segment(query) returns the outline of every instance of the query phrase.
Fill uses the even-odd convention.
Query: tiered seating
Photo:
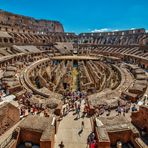
[[[19,51],[23,53],[28,53],[28,52],[32,53],[36,53],[42,51],[35,46],[18,46],[14,45],[13,47],[14,49]]]
[[[147,35],[144,29],[135,29],[137,30],[122,31],[110,32],[106,32],[102,33],[104,32],[92,33],[82,33],[79,35],[79,39],[80,43],[88,43],[92,44],[107,45],[132,45],[145,44],[145,40],[147,37]]]
[[[20,53],[21,51],[13,49],[14,48],[6,47],[2,47],[4,48],[0,48],[0,57],[7,56]]]
[[[17,76],[17,68],[20,68],[16,66],[18,65],[10,65],[12,66],[7,66],[6,71],[4,73],[2,81],[4,86],[4,88],[7,92],[8,89],[10,94],[13,93],[11,92],[16,93],[22,90],[22,88],[20,84],[19,83]]]
[[[51,43],[52,40],[51,40],[50,36],[39,34],[34,34],[20,33],[10,32],[12,33],[8,33],[14,38],[15,44],[23,44],[21,45],[26,44],[36,44],[34,43],[39,44],[44,44]]]
[[[19,54],[12,57],[10,55],[10,58],[6,60],[4,59],[3,58],[3,63],[1,63],[1,67],[3,68],[3,73],[1,77],[2,85],[2,89],[4,89],[6,93],[6,95],[12,94],[16,96],[17,100],[18,99],[24,95],[26,91],[23,89],[22,85],[23,81],[18,81],[23,79],[20,77],[24,67],[25,67],[30,63],[28,62],[32,62],[36,60],[38,60],[43,56],[39,56],[42,55],[42,52],[38,52],[40,53],[33,53]],[[5,68],[2,66],[5,65]]]
[[[73,47],[72,43],[66,42],[61,42],[63,43],[58,42],[55,44],[58,44],[54,46],[59,50],[61,54],[65,55],[68,54],[66,55],[70,54],[69,55],[72,53],[70,52],[73,51]]]
[[[122,94],[124,98],[129,99],[133,102],[137,101],[137,100],[143,96],[148,86],[147,82],[148,78],[146,74],[142,69],[137,66],[129,65],[127,65],[128,68],[133,75],[135,79],[135,81],[131,87],[129,87],[127,91]]]
[[[82,55],[86,54],[100,56],[98,55],[110,56],[117,57],[122,59],[126,62],[130,63],[137,64],[141,67],[146,69],[148,68],[147,61],[147,54],[148,54],[147,50],[144,49],[144,47],[136,46],[119,46],[97,45],[93,45],[95,46],[80,44],[79,47],[80,51],[79,52],[80,55]]]

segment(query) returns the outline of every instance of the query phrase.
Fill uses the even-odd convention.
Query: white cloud
[[[105,28],[101,28],[103,29],[95,29],[91,31],[92,33],[99,32],[109,32],[120,31],[117,29]]]
[[[90,32],[109,32],[110,29],[108,28],[103,28],[101,29],[95,29]]]
[[[135,30],[137,28],[132,28],[129,30]]]
[[[146,30],[146,33],[148,33],[148,30]]]
[[[126,30],[124,31],[129,30],[136,30],[136,28],[124,29],[120,30],[122,29],[118,29],[106,28],[102,28],[100,29],[95,29],[91,31],[92,33],[103,32],[111,32],[122,31]],[[146,31],[148,34],[148,29]]]
[[[111,30],[115,32],[116,31],[121,31],[118,29],[114,29],[116,30]]]

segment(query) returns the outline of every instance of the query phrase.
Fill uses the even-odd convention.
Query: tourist
[[[94,140],[89,146],[89,148],[95,148],[96,146],[96,141]]]
[[[91,138],[92,137],[88,136],[87,140],[87,144],[89,145],[89,148],[91,143]]]
[[[87,139],[87,143],[89,146],[89,148],[95,148],[96,145],[95,134],[93,131],[88,137]]]
[[[123,108],[122,106],[121,108],[121,113],[122,113],[124,109]]]
[[[111,111],[111,107],[109,105],[107,110],[108,112],[108,117],[110,115]]]
[[[147,100],[148,100],[148,98],[146,94],[144,97],[143,103],[144,102],[143,104],[145,105]]]
[[[6,95],[7,97],[10,93],[8,89],[6,89]]]
[[[92,137],[91,135],[93,142],[95,139],[95,134],[96,133],[92,132]]]
[[[76,113],[77,113],[77,102],[75,102],[74,105]]]
[[[132,112],[137,111],[136,105],[134,104],[132,108]]]
[[[119,105],[117,109],[118,115],[121,115],[121,107]]]
[[[74,108],[74,104],[75,103],[71,102],[70,107],[72,111],[76,110]]]
[[[126,106],[124,106],[123,109],[123,116],[125,116],[126,110]]]
[[[82,121],[81,124],[81,128],[79,132],[78,133],[79,137],[82,133],[84,128],[84,121]]]
[[[99,115],[102,115],[105,111],[104,107],[101,107],[99,111]]]
[[[63,107],[63,116],[65,116],[65,107]]]
[[[3,94],[1,90],[0,91],[0,99],[1,99]]]
[[[131,103],[129,101],[126,105],[126,113],[128,113],[129,112],[131,107]]]
[[[59,145],[60,148],[64,148],[64,145],[62,140],[61,143]]]
[[[31,112],[31,108],[29,106],[28,108],[28,112],[30,113]]]
[[[67,102],[66,107],[66,114],[70,113],[69,112],[69,104]]]
[[[118,105],[119,107],[120,105],[120,100],[117,101]]]
[[[20,116],[24,115],[22,114],[24,113],[22,107],[20,110]]]
[[[80,104],[78,104],[77,109],[77,119],[81,118],[80,117]]]
[[[81,113],[83,113],[81,117],[84,118],[87,113],[86,106],[86,104],[83,108],[83,112]]]
[[[81,129],[83,132],[84,126],[84,121],[82,121],[81,124]]]

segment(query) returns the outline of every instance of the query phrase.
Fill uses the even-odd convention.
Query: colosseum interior
[[[148,68],[148,34],[143,28],[137,29],[111,32],[83,33],[79,34],[64,32],[64,27],[59,21],[40,20],[11,13],[0,10],[0,148],[56,148],[64,146],[67,148],[84,148],[88,147],[93,148],[148,148]]]

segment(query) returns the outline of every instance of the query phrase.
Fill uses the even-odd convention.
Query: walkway
[[[74,120],[76,117],[77,116],[72,114],[75,112],[71,112],[66,116],[65,116],[61,122],[60,122],[57,134],[55,138],[55,148],[59,148],[58,144],[59,145],[62,140],[63,142],[65,147],[63,148],[86,148],[87,146],[87,138],[89,134],[90,134],[92,130],[91,131],[91,126],[90,119],[85,117],[83,120],[83,118],[77,119],[79,120]],[[79,135],[78,133],[81,129],[81,122],[84,121],[84,128],[83,132]],[[84,103],[85,102],[81,103],[84,104]],[[83,109],[83,104],[82,107]]]
[[[71,56],[58,56],[52,57],[49,59],[56,60],[99,60],[100,58],[99,57],[91,56],[80,56],[75,55]]]
[[[77,78],[78,72],[76,68],[73,68],[72,73],[73,82],[72,87],[72,91],[76,91],[77,89]]]

